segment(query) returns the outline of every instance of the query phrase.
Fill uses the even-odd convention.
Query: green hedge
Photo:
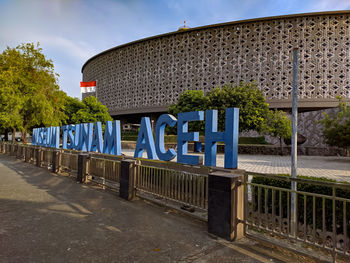
[[[259,136],[261,137],[239,137],[239,144],[269,144],[266,141],[264,136]]]
[[[239,137],[239,144],[251,144],[256,145],[256,144],[260,145],[263,144],[267,144],[267,143],[264,136],[260,136],[262,137]],[[137,141],[138,136],[137,132],[122,132],[121,137],[122,140],[129,141]],[[175,135],[166,135],[165,138],[165,142],[168,143],[176,143],[177,141],[177,136]],[[204,141],[204,137],[199,139],[202,141]]]
[[[331,186],[316,185],[311,183],[297,183],[297,190],[302,192],[322,194],[331,197],[333,193]],[[252,183],[282,188],[287,189],[291,189],[291,182],[285,181],[280,179],[276,179],[260,176],[253,176]],[[282,216],[286,219],[288,206],[287,197],[287,193],[288,192],[275,190],[275,214],[279,216],[279,196],[281,191],[282,210]],[[337,233],[343,233],[343,222],[344,218],[343,213],[343,201],[336,201],[335,209]],[[325,222],[326,230],[332,232],[332,223],[333,217],[332,204],[332,200],[325,199]],[[316,229],[322,229],[322,197],[315,197],[315,205],[316,209],[315,217]],[[313,197],[309,196],[306,196],[306,222],[311,228],[313,221]],[[298,220],[300,223],[304,223],[304,195],[298,194],[297,202],[298,216]],[[336,188],[336,196],[348,199],[350,199],[350,190],[340,189],[342,188]],[[298,178],[314,180],[314,181],[331,182],[337,182],[328,178],[316,177],[298,176]],[[272,213],[272,192],[270,189],[267,193],[268,213]],[[350,224],[348,224],[350,217],[350,203],[346,202],[347,231],[349,236],[350,232]],[[260,193],[261,207],[261,213],[265,213],[265,191],[262,189]],[[257,189],[251,192],[256,204],[253,208],[254,211],[257,211],[258,196],[259,194]],[[290,175],[282,175],[286,177]]]

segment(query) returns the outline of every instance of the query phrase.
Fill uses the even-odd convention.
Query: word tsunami
[[[199,165],[199,156],[187,155],[189,141],[199,141],[199,132],[188,132],[188,123],[191,121],[204,121],[204,111],[196,111],[194,112],[178,113],[178,119],[169,114],[163,114],[158,118],[155,129],[155,141],[152,133],[150,117],[142,117],[134,154],[134,158],[141,158],[144,151],[147,151],[147,159],[169,161],[177,157],[177,162],[185,164]],[[100,122],[93,123],[73,124],[60,127],[46,127],[33,129],[32,144],[40,146],[56,148],[60,148],[60,135],[62,131],[62,148],[83,151],[97,152],[108,154],[121,155],[121,136],[120,121],[106,121],[104,135],[102,139],[102,127]],[[217,128],[218,114],[217,110],[205,110],[205,143],[204,166],[216,166],[217,142],[225,142],[225,155],[224,168],[237,168],[238,140],[239,108],[226,108],[225,125],[225,132],[219,132]],[[174,127],[177,123],[177,152],[171,148],[167,150],[165,148],[164,139],[166,126]]]

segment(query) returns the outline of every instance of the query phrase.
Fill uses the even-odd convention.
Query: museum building
[[[350,101],[350,11],[334,11],[329,12],[300,14],[244,20],[191,28],[182,28],[177,31],[146,38],[112,48],[90,58],[82,67],[83,82],[96,82],[96,87],[92,90],[84,90],[83,97],[93,95],[108,108],[110,114],[123,122],[137,122],[141,116],[149,116],[154,119],[161,114],[166,112],[169,105],[176,103],[180,95],[187,90],[202,90],[206,93],[217,86],[221,86],[226,83],[234,83],[256,81],[260,90],[262,90],[270,107],[291,112],[292,98],[292,54],[294,48],[298,48],[299,64],[298,80],[299,96],[299,113],[298,132],[306,137],[305,146],[323,146],[321,130],[321,126],[318,122],[322,117],[323,112],[334,112],[338,104],[337,96],[341,96],[344,101]]]

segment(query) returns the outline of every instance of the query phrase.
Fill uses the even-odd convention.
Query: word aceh
[[[194,112],[178,113],[178,119],[169,114],[163,114],[158,118],[155,129],[155,141],[152,133],[150,117],[142,117],[134,154],[134,158],[141,158],[144,151],[147,151],[147,159],[169,161],[177,157],[177,162],[185,164],[199,165],[199,156],[187,155],[189,141],[199,141],[199,132],[188,132],[188,123],[191,121],[204,121],[204,111],[196,111]],[[120,121],[116,120],[106,122],[103,140],[102,137],[102,127],[100,122],[93,123],[73,124],[60,127],[46,127],[33,129],[32,144],[40,146],[56,148],[60,148],[60,133],[62,130],[62,148],[83,151],[98,152],[106,154],[121,155],[121,136]],[[218,132],[217,127],[217,122],[218,114],[217,110],[205,110],[205,145],[204,166],[216,166],[217,142],[225,142],[225,156],[224,167],[230,169],[237,168],[238,140],[239,108],[228,108],[226,111],[224,132]],[[165,128],[167,126],[174,127],[177,123],[177,152],[171,148],[166,151],[164,142]]]

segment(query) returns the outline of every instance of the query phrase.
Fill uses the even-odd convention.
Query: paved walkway
[[[298,156],[298,175],[321,177],[325,177],[340,181],[350,182],[350,157],[337,157],[333,156],[329,157],[317,156]],[[252,172],[260,173],[281,174],[290,174],[291,160],[291,156],[267,155],[255,155],[239,154],[238,159],[238,168],[241,169]],[[217,161],[217,166],[222,167],[224,166],[224,154],[218,154]],[[129,156],[133,156],[134,150],[123,150],[123,153]],[[144,157],[148,156],[144,153]]]
[[[120,199],[115,192],[104,191],[91,185],[77,184],[72,178],[49,173],[46,169],[37,167],[8,156],[0,155],[0,262],[184,262],[305,262],[304,258],[259,244],[247,239],[243,239],[238,242],[229,242],[214,238],[209,236],[206,230],[206,224],[166,208],[154,205],[141,200],[130,202]]]

